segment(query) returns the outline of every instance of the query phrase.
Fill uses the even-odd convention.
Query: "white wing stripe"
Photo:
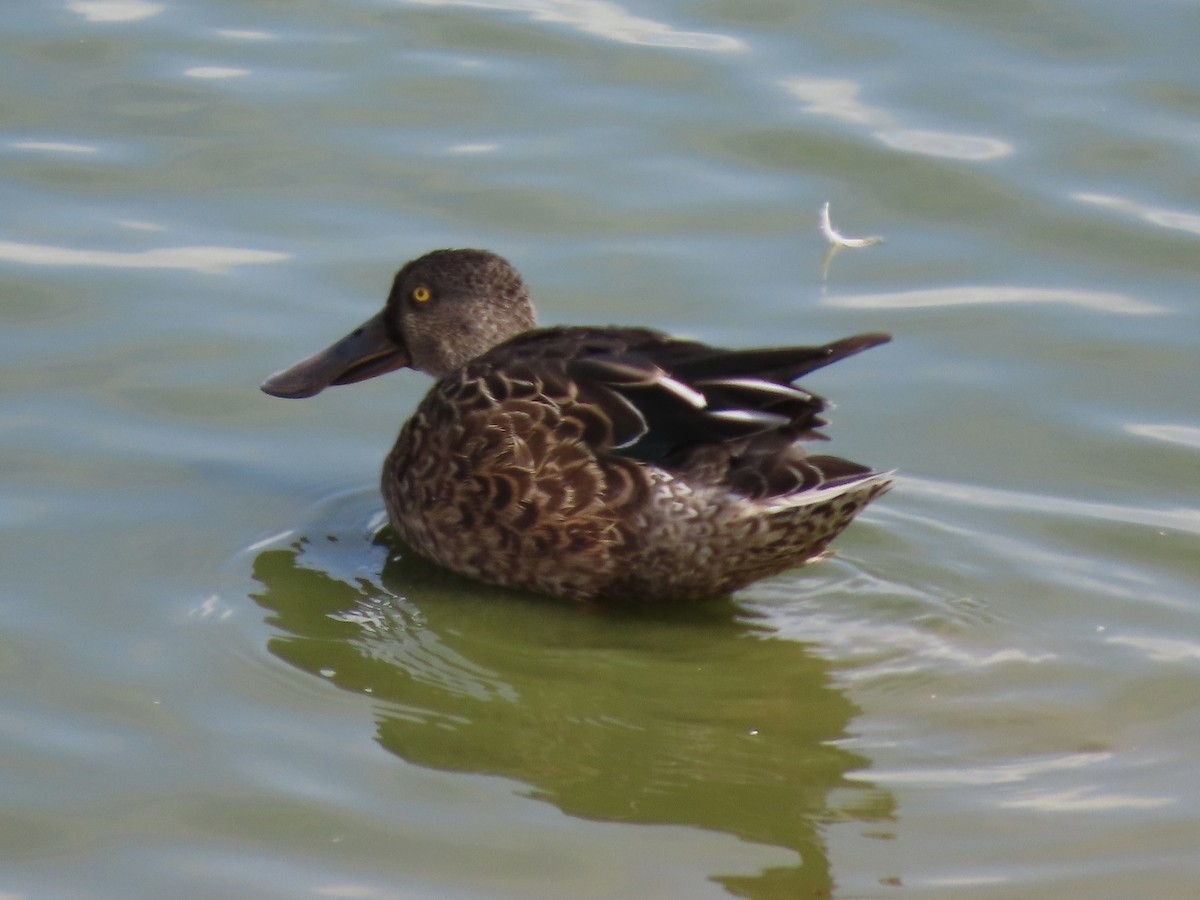
[[[708,403],[706,396],[685,383],[671,377],[661,370],[655,383],[697,409],[705,409]]]

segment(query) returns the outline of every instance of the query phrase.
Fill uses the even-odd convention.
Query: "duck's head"
[[[362,381],[406,365],[440,378],[509,338],[535,326],[535,314],[523,280],[513,266],[497,255],[483,250],[455,249],[434,251],[407,263],[397,272],[384,309],[330,347],[268,378],[261,390],[277,397],[296,398],[313,396],[330,385]]]

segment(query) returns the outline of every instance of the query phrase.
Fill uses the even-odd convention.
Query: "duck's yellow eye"
[[[414,288],[411,294],[413,301],[417,303],[426,303],[431,299],[432,295],[430,290],[426,285],[422,284]]]

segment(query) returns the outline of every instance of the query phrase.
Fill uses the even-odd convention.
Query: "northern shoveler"
[[[269,378],[261,389],[277,397],[310,397],[330,385],[361,381],[406,365],[438,379],[405,425],[383,467],[382,490],[391,524],[411,549],[445,567],[483,581],[573,599],[692,600],[726,595],[758,579],[819,559],[828,544],[867,503],[891,487],[893,476],[829,455],[809,455],[802,443],[819,438],[826,401],[792,383],[809,372],[891,339],[884,333],[863,334],[823,345],[728,351],[640,327],[538,327],[524,280],[506,260],[488,251],[434,250],[399,269],[384,309],[331,347]]]

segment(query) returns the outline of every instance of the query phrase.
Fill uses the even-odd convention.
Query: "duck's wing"
[[[818,346],[741,350],[724,350],[699,343],[664,339],[633,341],[624,346],[579,353],[567,362],[566,373],[580,388],[580,396],[597,405],[613,423],[613,450],[647,462],[663,462],[698,446],[723,444],[774,435],[769,443],[783,448],[801,439],[824,438],[816,429],[825,424],[819,414],[827,407],[824,399],[792,383],[801,376],[891,339],[886,334],[865,334]]]
[[[874,474],[869,468],[831,456],[809,456],[800,442],[825,438],[819,431],[826,400],[792,383],[800,376],[891,339],[885,334],[863,334],[823,345],[730,351],[644,329],[573,327],[538,329],[516,337],[469,363],[461,376],[450,380],[457,392],[479,393],[483,403],[504,416],[503,430],[522,432],[515,437],[539,445],[547,437],[561,447],[584,445],[595,458],[618,457],[655,465],[691,480],[720,485],[754,498],[780,497],[861,480]],[[453,401],[461,411],[476,405],[466,394]],[[553,409],[553,426],[533,407]]]

